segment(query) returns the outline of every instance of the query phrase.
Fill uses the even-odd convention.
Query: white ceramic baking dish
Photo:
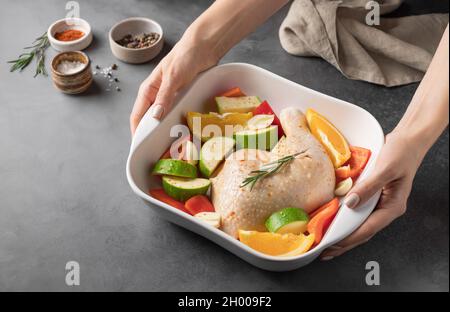
[[[304,111],[310,107],[325,115],[345,136],[351,145],[369,148],[373,154],[366,168],[357,183],[361,182],[371,173],[384,141],[383,131],[375,118],[367,111],[357,106],[323,94],[297,84],[256,66],[239,63],[233,63],[218,66],[202,74],[188,87],[178,94],[174,108],[161,122],[154,119],[147,113],[139,124],[132,142],[126,168],[128,181],[133,191],[151,208],[162,217],[209,239],[248,262],[260,268],[273,271],[286,271],[299,268],[313,261],[327,247],[340,241],[359,227],[373,210],[379,198],[379,193],[364,205],[355,210],[342,206],[320,244],[305,254],[289,258],[278,258],[260,253],[248,247],[220,230],[207,225],[193,217],[155,199],[148,195],[148,190],[153,187],[160,187],[159,181],[149,174],[152,166],[175,139],[170,137],[170,130],[173,125],[184,124],[184,117],[187,111],[207,112],[216,110],[211,106],[211,97],[232,87],[239,86],[246,94],[255,95],[268,101],[277,114],[285,107],[294,106]]]

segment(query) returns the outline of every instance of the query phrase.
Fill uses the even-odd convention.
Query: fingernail
[[[356,207],[358,204],[360,200],[360,197],[355,193],[353,193],[344,199],[344,203],[347,207],[351,208],[351,209]]]
[[[320,259],[323,261],[329,261],[335,258],[332,256],[327,256]]]
[[[155,118],[160,119],[164,112],[164,109],[162,105],[154,105],[151,107],[152,111],[151,113],[153,118]]]

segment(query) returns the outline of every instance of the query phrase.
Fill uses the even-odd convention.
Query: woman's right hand
[[[217,64],[219,58],[213,53],[207,42],[203,42],[195,39],[195,36],[187,36],[185,35],[161,61],[147,78],[141,83],[138,93],[130,118],[130,128],[133,135],[140,121],[148,109],[152,109],[152,116],[158,119],[162,118],[171,108],[176,92],[189,83],[201,72]]]

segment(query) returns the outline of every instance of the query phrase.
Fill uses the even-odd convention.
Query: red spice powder
[[[84,32],[77,30],[73,29],[69,29],[61,32],[56,33],[54,36],[57,40],[62,41],[72,41],[76,40],[80,38],[84,35]]]

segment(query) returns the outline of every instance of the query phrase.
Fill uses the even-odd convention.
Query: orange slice
[[[307,236],[303,234],[297,235],[289,233],[287,234],[280,234],[268,232],[249,231],[239,230],[239,238],[241,242],[258,251],[273,256],[281,256],[285,257],[290,256],[296,256],[307,252],[313,244],[315,239],[313,234]]]
[[[344,136],[340,133],[336,127],[323,116],[311,109],[308,109],[306,113],[306,118],[310,129],[312,133],[321,143],[325,148],[335,168],[339,168],[346,162],[351,158],[351,152],[349,146]]]

